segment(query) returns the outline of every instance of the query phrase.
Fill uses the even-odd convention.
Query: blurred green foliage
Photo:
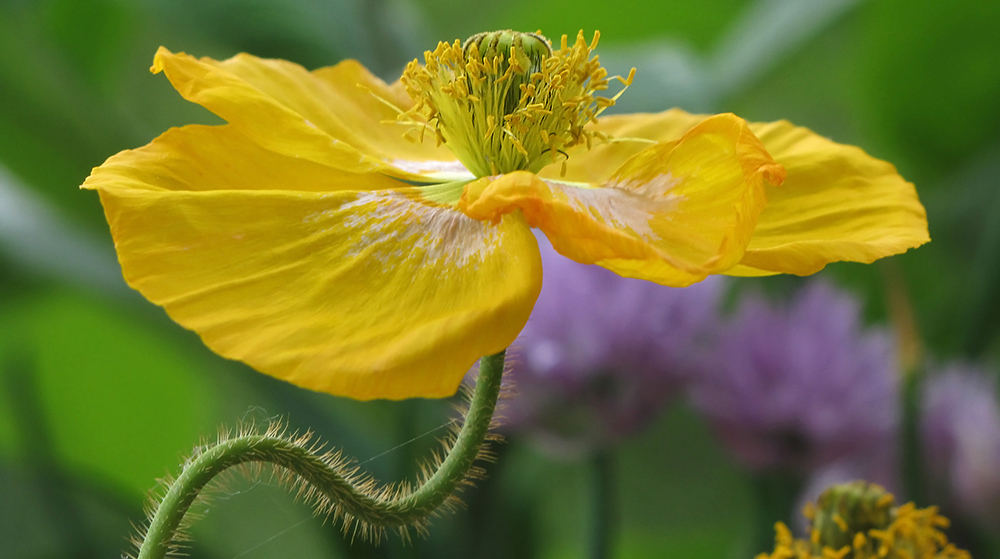
[[[620,1],[570,0],[476,4],[462,0],[35,0],[0,2],[0,167],[0,209],[16,210],[10,189],[36,195],[74,235],[111,249],[97,196],[76,189],[91,170],[117,151],[142,145],[172,125],[220,122],[205,110],[181,100],[163,77],[148,74],[157,45],[221,59],[241,51],[293,60],[313,69],[351,56],[391,81],[405,62],[436,43],[495,28],[540,29],[551,37],[599,28],[608,60],[648,50],[651,59],[673,60],[691,72],[661,75],[661,66],[640,66],[637,80],[667,85],[629,91],[622,105],[665,109],[679,102],[693,110],[731,110],[751,120],[789,119],[893,162],[915,183],[928,211],[934,243],[879,266],[834,265],[829,272],[864,295],[871,321],[887,320],[886,290],[903,290],[911,302],[926,349],[932,356],[997,359],[1000,320],[1000,25],[1000,1],[982,0],[951,4],[925,0],[841,1],[818,20],[808,0]],[[218,358],[117,282],[98,285],[64,271],[55,275],[27,264],[12,247],[38,240],[0,222],[0,496],[0,556],[16,558],[109,556],[120,551],[129,520],[137,523],[143,492],[179,464],[180,456],[221,425],[280,416],[357,456],[383,480],[408,476],[448,415],[447,402],[357,403],[301,391]],[[437,521],[431,535],[408,548],[393,540],[378,548],[342,537],[269,482],[231,482],[218,491],[195,530],[194,557],[578,557],[584,554],[590,472],[587,464],[555,462],[516,438],[505,445],[489,479],[465,494],[469,510]],[[699,419],[679,403],[647,432],[623,444],[617,457],[620,507],[619,557],[749,557],[755,522],[750,481],[722,452]],[[739,52],[765,53],[751,61],[759,71],[733,83],[705,78]],[[786,292],[795,278],[742,281],[739,288]],[[740,37],[783,42],[781,48],[741,49]],[[32,249],[43,260],[50,249],[36,243]]]
[[[707,50],[751,2],[747,0],[707,0],[703,2],[647,2],[626,4],[626,10],[618,13],[598,4],[573,0],[556,0],[544,3],[528,0],[516,0],[485,5],[474,10],[463,0],[418,0],[417,3],[424,11],[428,26],[436,38],[443,40],[461,39],[485,29],[497,29],[540,30],[554,40],[566,33],[571,40],[579,30],[584,30],[589,39],[594,30],[600,30],[606,44],[625,44],[629,42],[671,37],[688,42],[698,50]]]
[[[69,469],[88,473],[128,490],[134,496],[141,496],[155,478],[163,475],[164,467],[176,462],[177,450],[191,445],[205,424],[214,419],[212,386],[204,364],[192,359],[183,346],[161,338],[147,324],[74,293],[55,289],[22,298],[5,308],[0,327],[0,339],[16,344],[16,348],[7,347],[6,355],[24,355],[32,372],[40,407],[40,417],[23,417],[22,421],[41,422],[49,433],[54,457]],[[32,442],[23,440],[15,447],[28,448]]]

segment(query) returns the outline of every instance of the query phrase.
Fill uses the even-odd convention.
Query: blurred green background
[[[898,293],[911,303],[923,348],[936,358],[996,362],[1000,317],[1000,1],[948,3],[932,0],[722,0],[681,1],[511,0],[483,4],[457,0],[0,0],[0,556],[5,558],[112,557],[121,553],[156,479],[177,470],[184,454],[223,425],[280,417],[357,457],[382,480],[409,476],[449,415],[449,402],[424,401],[360,403],[299,390],[217,357],[123,284],[97,196],[77,189],[91,169],[119,150],[141,146],[172,125],[220,122],[205,110],[182,100],[165,79],[147,71],[157,46],[223,59],[240,51],[292,60],[312,69],[354,57],[391,82],[406,62],[441,41],[495,29],[541,30],[549,37],[602,30],[599,53],[614,75],[638,66],[636,83],[613,110],[652,111],[678,106],[691,111],[732,111],[750,120],[787,119],[892,162],[916,186],[928,213],[933,243],[875,266],[836,265],[823,272],[862,295],[870,322],[888,321],[887,294]],[[231,481],[218,488],[193,531],[192,556],[219,559],[282,557],[585,557],[593,471],[588,463],[554,461],[515,437],[504,444],[487,480],[465,493],[467,510],[436,520],[429,537],[407,547],[394,538],[377,547],[344,537],[268,480]],[[617,448],[617,557],[751,557],[756,519],[750,476],[733,463],[697,416],[678,401],[649,429]],[[797,281],[772,277],[735,284],[781,292]]]

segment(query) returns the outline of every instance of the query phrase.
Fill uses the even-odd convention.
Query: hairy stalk
[[[500,390],[505,351],[480,360],[480,372],[463,425],[453,440],[446,442],[446,456],[426,469],[422,481],[414,490],[407,486],[380,486],[339,453],[324,452],[311,441],[311,436],[286,436],[280,425],[271,425],[265,433],[245,432],[233,437],[223,436],[219,442],[190,458],[158,504],[139,548],[138,559],[160,559],[177,550],[185,537],[180,531],[186,514],[205,486],[218,475],[236,466],[266,464],[274,467],[280,480],[297,491],[297,495],[313,505],[317,513],[343,523],[344,530],[378,540],[388,528],[394,529],[407,539],[409,527],[424,533],[429,519],[437,511],[457,503],[455,491],[482,473],[474,464],[477,458],[488,457],[484,449]]]

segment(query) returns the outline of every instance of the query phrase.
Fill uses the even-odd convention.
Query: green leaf
[[[46,424],[54,455],[71,470],[83,476],[94,474],[140,495],[168,470],[174,470],[180,453],[192,447],[215,418],[211,384],[203,368],[181,348],[160,338],[149,326],[127,314],[71,292],[40,293],[15,303],[4,301],[9,310],[0,316],[0,362],[24,355],[34,372],[43,416],[30,419]],[[0,443],[10,445],[11,417],[0,418],[9,423],[0,430],[9,434]],[[8,446],[0,450],[9,454],[17,450]]]

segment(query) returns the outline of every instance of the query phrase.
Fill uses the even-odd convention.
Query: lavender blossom
[[[744,465],[759,471],[775,469],[806,474],[838,461],[866,455],[890,443],[898,420],[898,369],[893,345],[886,331],[862,328],[858,300],[826,283],[816,281],[798,293],[787,307],[776,308],[758,297],[747,299],[721,334],[713,366],[692,382],[691,393],[693,404],[706,416],[721,439]]]
[[[598,266],[579,264],[556,253],[545,239],[539,239],[545,272],[542,291],[528,323],[515,345],[512,373],[515,396],[506,411],[512,428],[531,433],[542,447],[559,455],[580,455],[596,447],[609,445],[648,424],[687,376],[700,354],[703,340],[716,324],[716,307],[724,283],[715,277],[685,289],[669,288],[645,281],[625,278]]]
[[[988,526],[996,526],[1000,521],[1000,409],[995,382],[982,371],[969,366],[952,365],[942,373],[928,378],[923,393],[921,427],[929,475],[946,494],[939,498],[954,507],[957,512]]]

